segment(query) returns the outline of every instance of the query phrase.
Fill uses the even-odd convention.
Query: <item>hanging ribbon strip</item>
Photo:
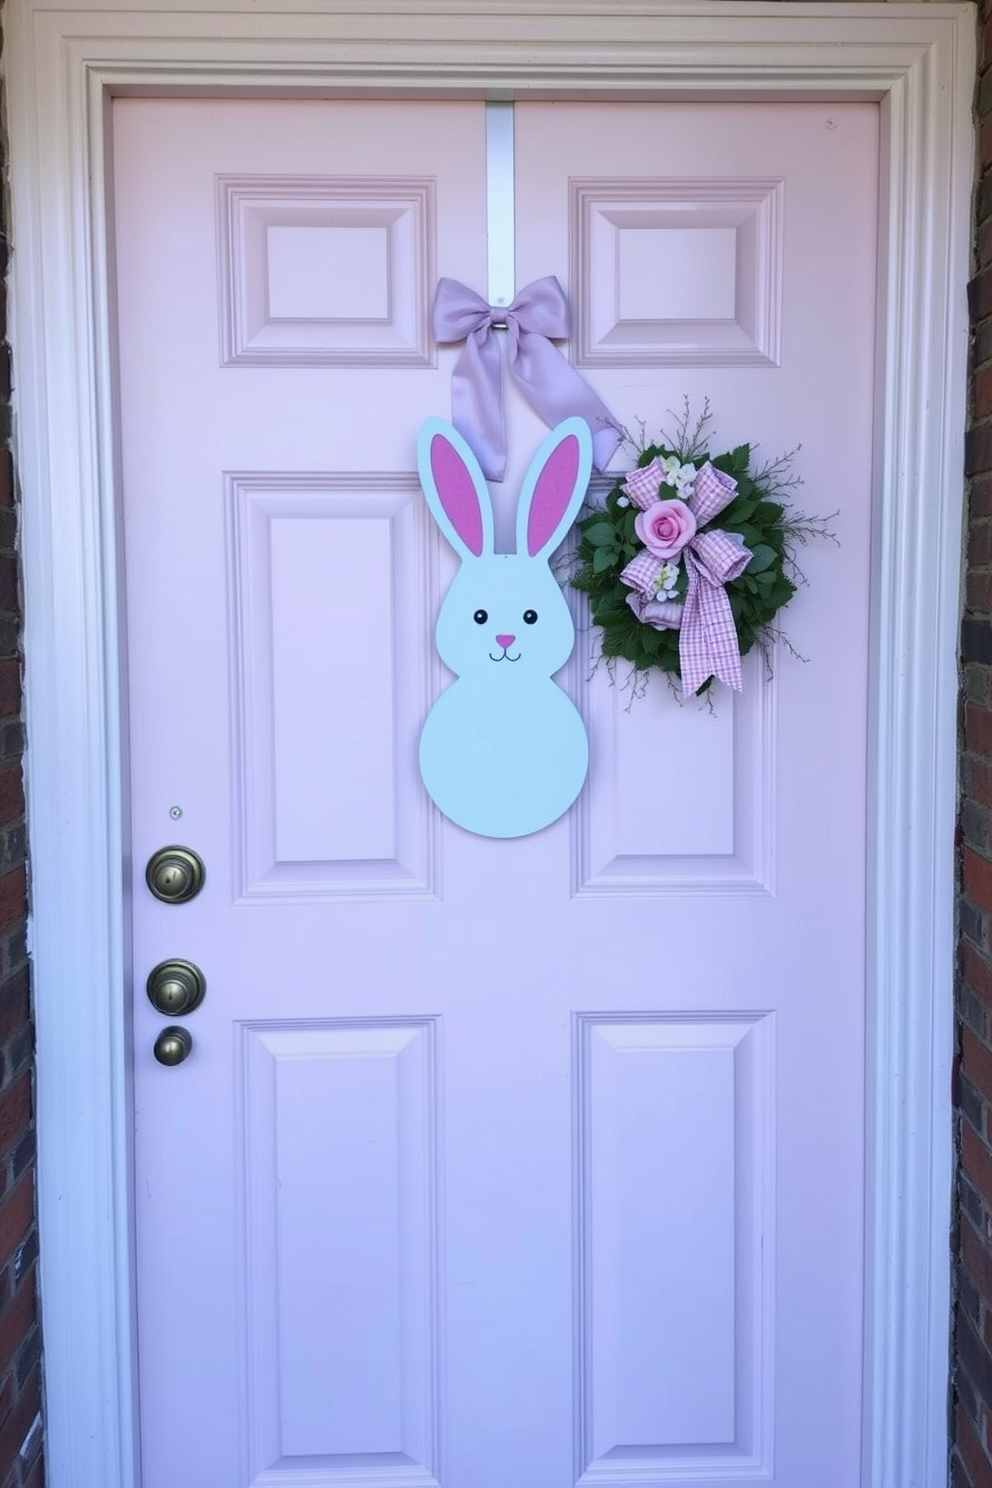
[[[508,307],[492,307],[465,284],[447,277],[439,279],[433,309],[434,335],[438,342],[465,342],[452,376],[452,422],[472,448],[487,479],[501,482],[505,476],[506,446],[503,414],[502,359],[493,327],[505,325],[507,333],[506,360],[508,372],[536,412],[552,428],[568,416],[581,416],[589,425],[593,439],[593,459],[598,470],[605,469],[619,442],[622,432],[606,406],[552,344],[552,339],[566,339],[570,333],[568,306],[558,278],[549,275],[524,287]]]
[[[664,613],[655,598],[656,584],[665,561],[645,551],[632,560],[620,575],[624,583],[639,592],[635,612],[648,623],[659,622],[659,628],[680,627],[680,662],[685,696],[693,694],[712,675],[737,691],[742,690],[741,663],[736,626],[724,584],[740,576],[753,556],[737,535],[719,531],[702,532],[698,530],[717,516],[734,499],[737,481],[706,462],[696,474],[691,495],[672,491],[672,497],[683,500],[696,519],[697,531],[679,554],[685,561],[689,581],[683,605],[664,604]],[[646,467],[633,471],[622,487],[636,506],[645,511],[659,499],[659,488],[665,480],[665,469],[657,458]]]

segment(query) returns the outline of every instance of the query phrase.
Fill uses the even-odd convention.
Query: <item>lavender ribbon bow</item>
[[[657,618],[660,628],[680,627],[680,658],[684,695],[692,695],[712,675],[737,691],[742,690],[741,663],[736,627],[724,585],[741,574],[753,556],[740,540],[722,531],[699,532],[735,498],[737,482],[707,462],[698,470],[691,495],[680,498],[675,490],[672,498],[683,499],[696,519],[697,532],[682,550],[689,578],[683,605],[655,601],[655,585],[664,561],[645,551],[632,560],[621,573],[621,580],[638,593],[630,598],[636,614],[650,624]],[[657,458],[649,466],[633,471],[624,484],[624,490],[642,511],[656,503],[666,472]]]
[[[620,439],[620,430],[606,406],[551,343],[551,338],[564,339],[570,335],[568,306],[558,278],[549,275],[524,287],[508,307],[490,307],[477,293],[455,279],[443,277],[438,282],[433,309],[434,335],[438,342],[465,342],[452,376],[452,421],[476,454],[486,478],[502,482],[505,473],[506,455],[500,349],[492,327],[505,324],[507,331],[506,359],[508,371],[539,416],[551,427],[573,414],[584,418],[592,431],[594,464],[601,470],[608,464]]]

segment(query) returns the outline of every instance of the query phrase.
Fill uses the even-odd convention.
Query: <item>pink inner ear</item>
[[[534,556],[544,548],[552,537],[572,497],[579,468],[579,442],[575,436],[569,436],[558,445],[541,471],[536,484],[528,516],[527,545],[529,556]]]
[[[430,459],[434,482],[443,508],[458,535],[473,555],[481,557],[484,545],[483,524],[478,494],[471,476],[457,450],[442,435],[435,435],[431,442]]]

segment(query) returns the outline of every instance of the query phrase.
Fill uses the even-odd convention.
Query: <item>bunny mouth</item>
[[[489,652],[490,659],[496,662],[508,661],[513,662],[520,661],[522,652],[514,656],[510,656],[508,648],[503,648],[501,655],[495,655]]]

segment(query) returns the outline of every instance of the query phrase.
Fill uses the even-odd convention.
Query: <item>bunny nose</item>
[[[498,644],[504,649],[508,649],[515,639],[515,635],[497,635],[496,638]]]

